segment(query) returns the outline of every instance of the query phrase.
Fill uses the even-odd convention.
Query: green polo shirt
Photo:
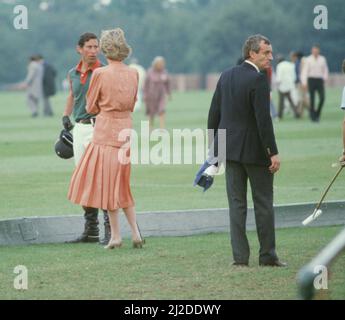
[[[98,59],[95,64],[84,73],[83,74],[81,70],[82,62],[80,62],[77,66],[73,68],[68,72],[68,76],[72,93],[74,99],[73,110],[73,116],[75,121],[77,122],[82,119],[88,119],[92,117],[91,115],[87,113],[86,108],[86,95],[89,88],[89,85],[93,70],[99,67],[103,66],[101,62]]]

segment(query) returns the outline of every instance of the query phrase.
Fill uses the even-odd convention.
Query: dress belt
[[[77,121],[77,123],[86,124],[93,124],[95,122],[95,118],[91,118],[87,119],[81,119]]]
[[[106,118],[119,118],[127,118],[131,117],[131,112],[129,111],[111,111],[109,112],[100,112],[98,116]]]

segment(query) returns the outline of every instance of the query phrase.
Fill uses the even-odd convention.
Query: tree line
[[[87,31],[100,34],[102,30],[119,26],[125,30],[127,39],[133,49],[133,54],[145,68],[149,67],[153,58],[159,54],[166,58],[169,71],[173,73],[203,73],[218,72],[235,64],[240,56],[244,40],[251,34],[261,33],[269,37],[272,41],[274,52],[286,55],[292,50],[298,50],[308,54],[313,43],[320,43],[323,54],[327,57],[331,71],[338,72],[342,61],[345,57],[344,43],[343,0],[323,0],[322,4],[328,9],[328,30],[317,30],[314,25],[315,16],[314,9],[321,1],[309,0],[179,0],[112,0],[109,5],[102,5],[100,0],[46,0],[47,6],[44,10],[40,9],[41,0],[23,0],[19,2],[28,8],[28,30],[16,30],[13,25],[14,14],[12,9],[18,1],[0,0],[0,22],[1,38],[0,83],[16,82],[25,76],[28,57],[34,53],[40,53],[58,69],[59,78],[63,79],[70,68],[77,63],[78,59],[75,48],[79,35]]]

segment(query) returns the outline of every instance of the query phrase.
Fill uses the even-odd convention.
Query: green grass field
[[[257,266],[258,243],[256,233],[248,232],[252,250],[251,267],[247,269],[230,268],[231,254],[228,234],[213,234],[200,236],[171,238],[150,238],[144,250],[132,250],[128,239],[123,249],[109,252],[97,245],[38,245],[22,247],[0,247],[0,299],[213,299],[293,299],[297,298],[296,283],[296,273],[306,263],[340,231],[340,227],[277,230],[277,247],[280,258],[290,264],[286,269],[261,268]],[[66,96],[60,94],[53,99],[56,117],[31,119],[25,105],[24,94],[0,93],[1,118],[0,132],[0,219],[33,216],[70,215],[81,214],[80,208],[68,202],[66,196],[70,177],[74,167],[73,160],[62,160],[55,155],[53,146],[61,127],[61,116]],[[304,202],[317,202],[336,169],[330,166],[336,162],[342,150],[341,130],[343,115],[339,108],[341,89],[327,90],[327,99],[321,123],[313,124],[306,118],[296,121],[288,114],[283,121],[274,124],[283,167],[275,179],[275,204],[282,204]],[[188,165],[133,165],[131,180],[137,211],[149,211],[227,207],[224,176],[217,177],[214,186],[204,195],[200,189],[191,187],[199,165]],[[209,105],[212,94],[204,92],[175,93],[168,106],[167,125],[169,130],[176,128],[205,128]],[[345,299],[344,255],[333,265],[327,299]],[[14,271],[16,265],[26,265],[29,271],[29,290],[22,292],[13,289]],[[327,200],[344,200],[344,176],[340,176],[327,196]],[[141,120],[146,120],[142,111],[134,114],[134,128],[139,129]]]
[[[0,272],[0,299],[174,299],[220,300],[237,299],[297,299],[296,275],[301,266],[306,263],[327,243],[340,231],[340,227],[324,228],[286,229],[277,231],[278,248],[281,259],[290,263],[288,268],[272,268],[258,267],[257,255],[258,244],[255,232],[248,232],[252,253],[249,268],[237,268],[231,266],[229,239],[228,234],[213,234],[200,236],[171,238],[149,238],[144,250],[132,250],[129,241],[125,241],[124,247],[118,250],[108,251],[96,244],[63,245],[36,245],[24,247],[14,247],[0,248],[1,257]],[[322,292],[323,299],[345,299],[345,277],[344,270],[345,256],[343,255],[333,265],[327,291]],[[28,290],[20,291],[14,289],[13,284],[16,275],[13,271],[16,265],[25,265],[28,270]]]
[[[9,218],[25,216],[60,215],[80,214],[80,209],[66,200],[67,189],[74,166],[73,160],[62,160],[55,155],[53,146],[61,127],[61,116],[65,100],[65,95],[58,95],[53,100],[56,117],[47,119],[43,118],[30,119],[25,103],[25,98],[23,94],[1,93],[0,98],[1,113],[0,136],[0,218]],[[275,124],[276,135],[282,162],[281,170],[275,179],[275,204],[307,202],[317,202],[323,190],[336,170],[330,166],[337,160],[342,150],[341,130],[343,115],[338,107],[341,93],[340,89],[327,90],[327,98],[321,123],[317,124],[311,123],[307,118],[297,121],[288,114],[283,121]],[[217,177],[216,181],[212,188],[204,195],[199,188],[193,188],[192,183],[199,165],[133,165],[131,182],[136,204],[137,211],[149,211],[200,208],[212,208],[227,207],[224,176]],[[212,94],[205,92],[175,93],[168,107],[167,126],[170,131],[175,128],[205,128],[207,120],[208,110]],[[328,200],[344,199],[343,178],[342,175],[336,182],[328,196]],[[140,121],[145,120],[143,112],[134,113],[134,128],[140,131]]]

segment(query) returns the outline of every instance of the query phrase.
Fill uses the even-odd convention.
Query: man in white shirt
[[[284,106],[285,98],[287,98],[294,113],[295,118],[299,118],[300,114],[298,113],[297,108],[291,98],[291,94],[295,87],[296,78],[295,65],[291,62],[287,61],[286,62],[282,56],[276,68],[276,81],[278,89],[279,97],[279,107],[278,116],[281,120],[283,117]]]
[[[324,56],[320,55],[320,49],[319,45],[314,45],[312,48],[311,55],[305,59],[304,64],[302,69],[301,78],[302,84],[305,88],[308,87],[310,96],[310,117],[313,122],[318,122],[320,119],[321,111],[324,103],[325,97],[325,92],[324,83],[328,78],[329,71],[326,59]],[[318,92],[319,98],[319,102],[317,110],[315,110],[315,93]]]

